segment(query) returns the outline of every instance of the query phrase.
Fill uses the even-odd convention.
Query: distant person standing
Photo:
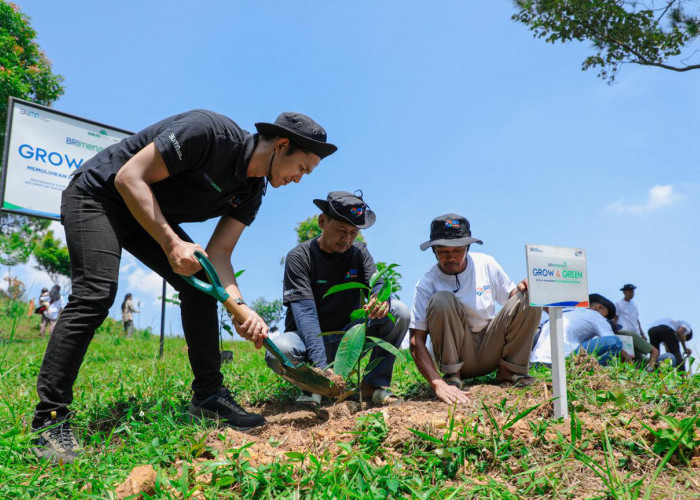
[[[38,306],[35,312],[41,315],[40,330],[39,336],[43,336],[50,322],[48,318],[45,313],[49,306],[49,292],[48,288],[42,288],[40,296],[38,300]]]
[[[63,300],[60,294],[60,285],[54,285],[49,293],[49,297],[48,306],[43,313],[42,324],[42,329],[39,334],[43,336],[44,328],[43,318],[46,318],[48,322],[49,335],[51,335],[64,305]]]
[[[637,305],[631,300],[634,298],[636,286],[630,283],[626,284],[620,289],[624,295],[623,299],[619,301],[615,304],[617,311],[617,315],[615,319],[616,324],[620,325],[622,330],[634,332],[639,334],[645,339],[647,338],[643,330],[639,321],[639,311]]]
[[[131,338],[133,334],[134,329],[133,322],[133,313],[139,313],[140,311],[135,308],[133,304],[132,297],[132,293],[127,293],[121,306],[124,331],[126,335],[126,338]]]
[[[686,356],[690,355],[692,351],[687,347],[686,342],[692,338],[693,334],[692,327],[685,321],[672,318],[663,318],[651,323],[649,330],[649,338],[652,345],[658,350],[662,342],[665,346],[666,351],[674,355],[676,360],[675,366],[681,371],[685,372],[685,359],[680,350],[681,345]]]

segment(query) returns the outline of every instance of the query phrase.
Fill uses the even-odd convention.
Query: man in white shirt
[[[564,357],[583,350],[590,354],[595,355],[601,365],[606,366],[612,358],[622,354],[622,341],[614,333],[611,325],[606,318],[613,304],[606,304],[603,297],[597,294],[592,294],[588,297],[592,308],[563,308],[562,313],[562,319],[564,334]],[[550,325],[549,321],[545,321],[542,326],[530,359],[531,363],[541,363],[551,365],[552,361],[551,352]],[[602,311],[600,306],[606,307]],[[629,355],[624,357],[629,359]]]
[[[461,215],[447,214],[436,218],[431,223],[430,240],[420,246],[421,250],[432,248],[438,262],[417,282],[409,328],[411,333],[410,350],[418,369],[430,384],[438,398],[448,404],[467,401],[467,394],[462,389],[462,379],[485,375],[497,369],[497,381],[514,385],[529,385],[535,380],[528,375],[529,359],[534,334],[541,315],[541,308],[530,307],[527,292],[527,279],[515,285],[492,256],[479,253],[467,253],[472,243],[482,244],[481,240],[471,237],[469,221]],[[432,341],[434,360],[425,345],[429,334]],[[504,306],[498,314],[494,311],[496,302]]]
[[[636,285],[626,283],[620,290],[624,293],[624,298],[619,301],[615,304],[617,312],[615,319],[616,324],[620,325],[622,330],[634,332],[639,334],[645,339],[647,338],[643,330],[639,321],[639,311],[637,305],[632,300],[635,294]]]

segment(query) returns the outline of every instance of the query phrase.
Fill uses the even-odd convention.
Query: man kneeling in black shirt
[[[356,282],[369,286],[369,281],[376,268],[372,257],[363,242],[355,241],[360,229],[370,228],[377,218],[363,200],[361,192],[354,194],[343,191],[330,192],[325,200],[315,199],[313,203],[323,211],[319,218],[321,235],[298,245],[287,254],[285,262],[283,303],[287,306],[285,332],[274,341],[293,363],[308,362],[324,370],[335,358],[342,334],[320,336],[321,332],[346,331],[358,322],[349,322],[352,310],[362,307],[360,289],[351,289],[333,294],[324,299],[324,295],[332,286],[343,283]],[[410,319],[410,310],[398,300],[377,301],[376,296],[383,283],[379,279],[365,308],[369,317],[367,335],[380,338],[399,348],[405,335]],[[395,356],[376,346],[369,359],[384,358],[362,381],[362,395],[377,404],[391,404],[400,401],[386,389],[390,385]],[[322,398],[317,394],[304,394],[296,400],[301,403],[319,404]],[[280,362],[267,352],[266,357],[267,365],[277,372],[281,371]],[[394,324],[388,316],[389,311],[396,320]]]

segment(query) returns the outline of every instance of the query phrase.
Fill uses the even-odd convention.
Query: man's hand
[[[372,296],[369,301],[364,307],[367,312],[370,319],[381,319],[387,316],[389,309],[388,302],[378,302],[376,296]]]
[[[510,294],[510,297],[514,296],[517,292],[526,292],[528,289],[528,282],[527,277],[520,282],[515,286],[517,287],[513,289]]]
[[[443,402],[451,405],[455,403],[466,403],[469,401],[467,392],[463,391],[452,385],[450,385],[441,380],[435,383],[434,391],[437,397]]]
[[[688,356],[692,353],[692,350],[689,348],[685,347],[684,349],[684,353]]]
[[[169,262],[174,271],[178,274],[186,276],[190,276],[194,274],[202,268],[198,260],[194,255],[197,250],[207,257],[209,256],[200,245],[182,240],[178,239],[169,246],[165,251]]]
[[[233,324],[238,334],[245,339],[254,343],[257,349],[260,349],[263,345],[264,338],[267,338],[269,328],[258,314],[250,308],[249,311],[248,317],[245,322],[240,323],[234,319]]]

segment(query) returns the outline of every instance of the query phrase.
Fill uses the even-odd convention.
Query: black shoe
[[[78,456],[80,447],[74,435],[69,421],[67,417],[56,418],[56,412],[51,413],[52,418],[45,421],[43,425],[39,428],[34,430],[38,434],[33,451],[40,458],[50,460],[57,463],[72,463]]]
[[[200,418],[207,418],[217,420],[239,431],[246,431],[266,424],[266,422],[263,416],[256,414],[247,412],[234,400],[233,396],[227,388],[222,387],[219,393],[200,401],[193,397],[188,410],[191,415]]]

